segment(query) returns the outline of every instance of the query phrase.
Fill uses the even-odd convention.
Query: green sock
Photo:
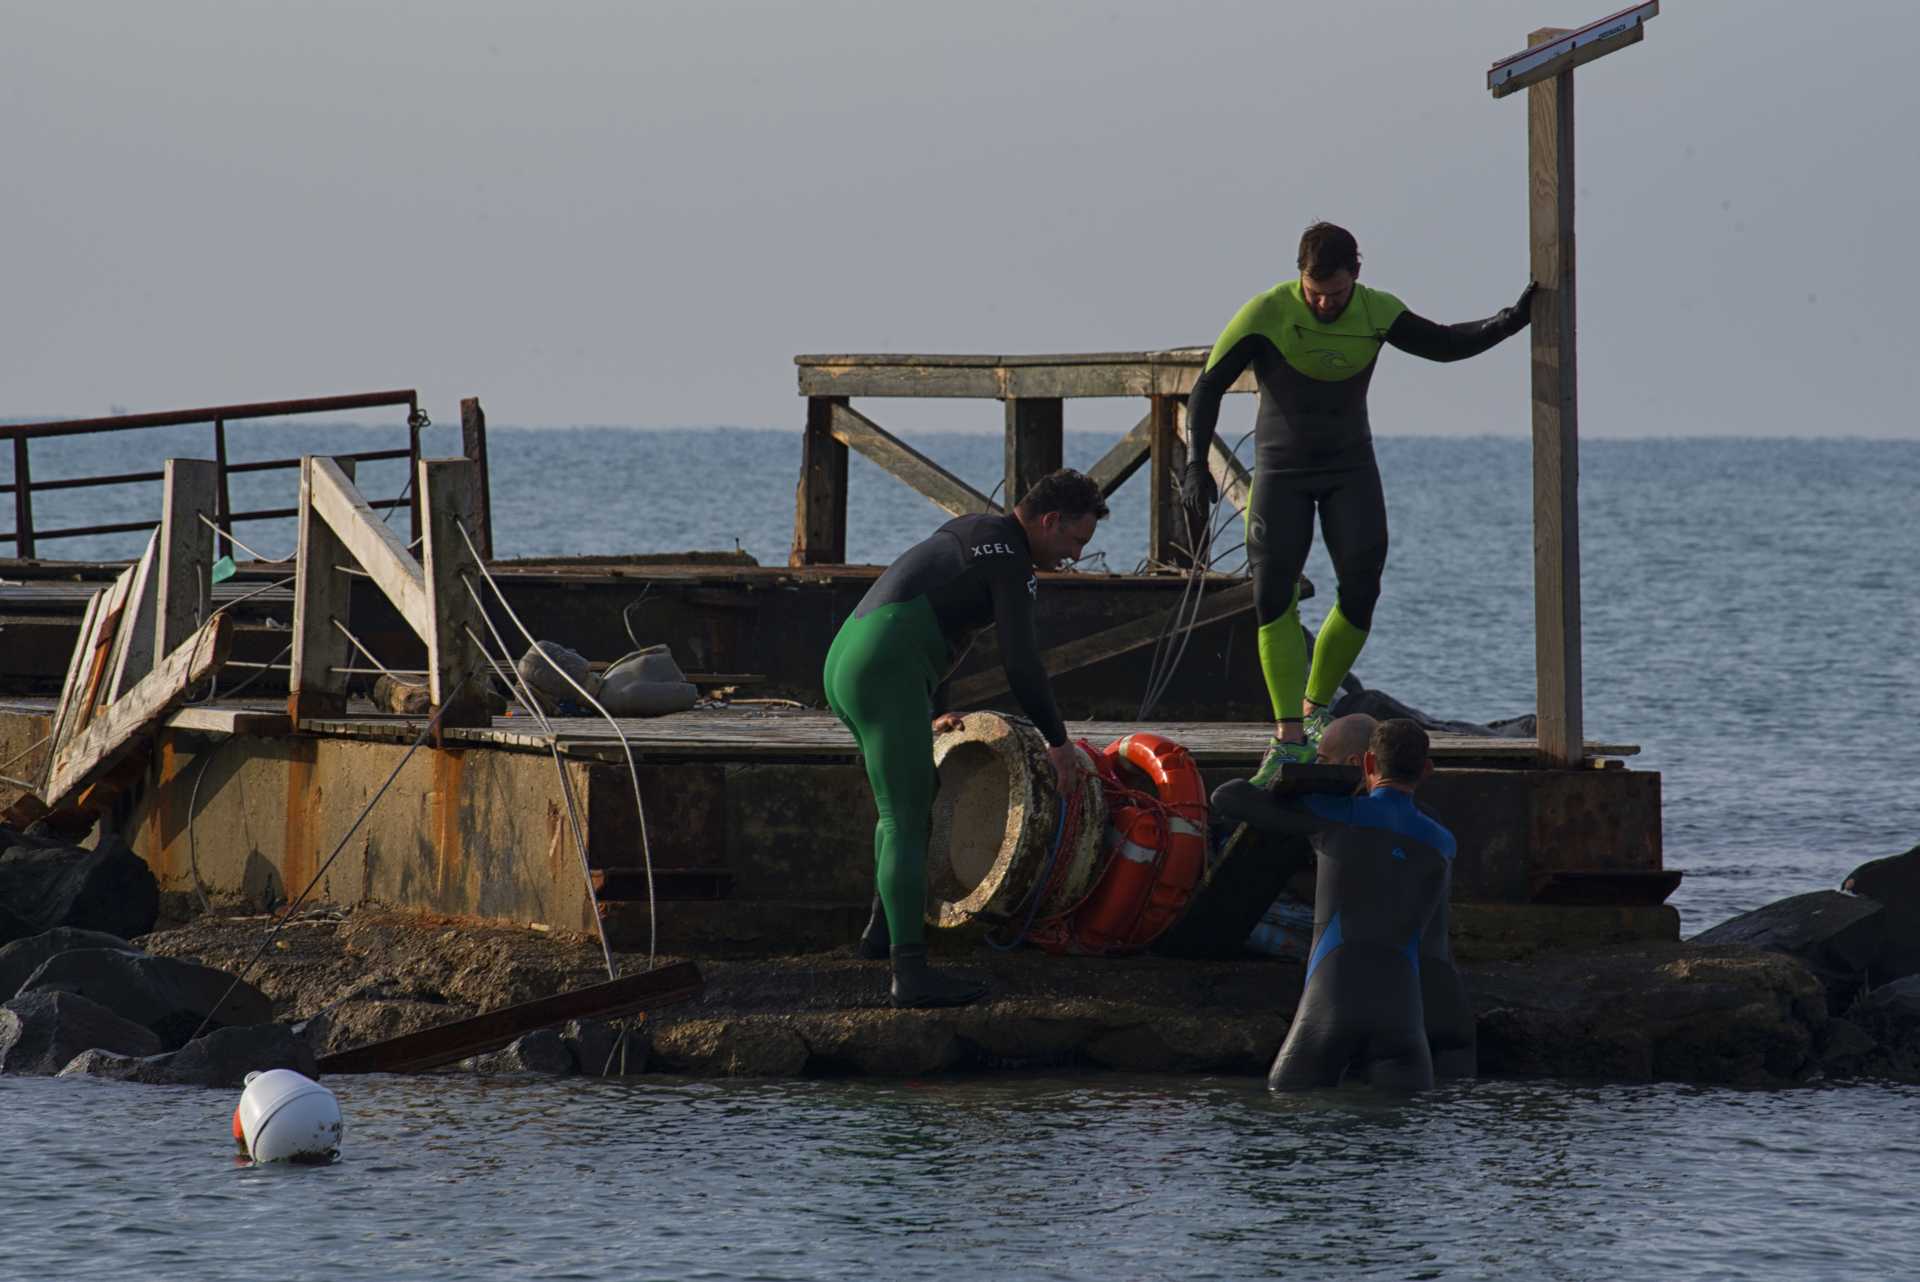
[[[1259,627],[1257,631],[1259,657],[1276,720],[1299,720],[1302,694],[1306,683],[1307,658],[1304,637],[1298,617],[1298,589],[1283,616]]]
[[[1369,634],[1350,623],[1336,603],[1323,624],[1315,643],[1310,677],[1306,684],[1305,697],[1315,705],[1330,706],[1339,693],[1341,685],[1363,648]]]

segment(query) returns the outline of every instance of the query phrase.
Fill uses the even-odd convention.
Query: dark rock
[[[1879,1043],[1879,1052],[1874,1058],[1872,1067],[1907,1080],[1920,1080],[1920,976],[1910,976],[1881,986],[1871,991],[1848,1011],[1848,1018]]]
[[[1920,845],[1902,854],[1870,861],[1853,870],[1842,883],[1842,890],[1882,903],[1888,913],[1885,944],[1869,968],[1871,981],[1877,985],[1920,973]]]
[[[1381,720],[1404,718],[1413,720],[1429,731],[1492,738],[1528,738],[1534,735],[1536,721],[1531,714],[1482,724],[1435,717],[1400,701],[1378,690],[1362,690],[1336,699],[1333,710],[1336,717],[1363,713]]]
[[[3,905],[0,905],[0,944],[7,944],[40,933],[40,927],[35,923],[15,913]]]
[[[533,1073],[560,1076],[574,1075],[580,1071],[572,1051],[559,1033],[551,1029],[541,1029],[523,1035],[504,1049],[468,1058],[460,1066],[484,1073]]]
[[[22,839],[0,855],[0,902],[16,915],[37,924],[36,933],[61,926],[98,930],[127,939],[152,931],[158,912],[158,885],[149,867],[116,839],[93,851]]]
[[[609,1021],[597,1019],[577,1019],[568,1022],[562,1030],[561,1037],[573,1054],[581,1072],[589,1076],[614,1076],[640,1074],[646,1072],[649,1055],[647,1040],[637,1029],[623,1030]]]
[[[88,998],[67,992],[45,991],[28,993],[0,1006],[0,1073],[53,1075],[82,1051],[97,1048],[134,1056],[152,1055],[161,1049],[159,1039],[145,1027],[128,1021]]]
[[[1476,1010],[1481,1074],[1781,1085],[1803,1078],[1816,1067],[1816,1049],[1829,1018],[1824,987],[1798,959],[1775,952],[1727,946],[1702,947],[1689,943],[1651,943],[1536,956],[1522,963],[1498,963],[1471,970],[1466,977]]]
[[[48,959],[30,975],[19,991],[57,990],[78,993],[155,1032],[165,1048],[178,1049],[206,1022],[210,1029],[265,1024],[272,1018],[272,1003],[258,989],[222,971],[189,961],[111,949],[82,949],[63,952]]]
[[[89,1076],[152,1084],[240,1088],[247,1073],[277,1068],[288,1068],[313,1078],[319,1073],[311,1049],[284,1024],[265,1024],[256,1026],[224,1028],[192,1041],[176,1052],[138,1057],[92,1049],[72,1059],[59,1072],[59,1076]]]
[[[676,1022],[655,1030],[652,1040],[652,1059],[657,1066],[669,1071],[716,1076],[800,1076],[808,1064],[809,1044],[798,1032],[775,1019],[742,1018],[717,1020],[697,1019]]]
[[[1818,891],[1791,897],[1734,918],[1692,938],[1692,944],[1760,948],[1799,958],[1821,981],[1828,991],[1830,1011],[1842,1013],[1869,984],[1869,972],[1885,946],[1887,922],[1882,904],[1836,891]]]
[[[1850,1076],[1859,1073],[1867,1064],[1879,1045],[1874,1038],[1857,1024],[1846,1018],[1836,1017],[1830,1019],[1822,1035],[1818,1053],[1819,1067],[1828,1076]]]
[[[423,715],[431,710],[430,688],[423,682],[418,684],[401,682],[383,674],[377,678],[372,688],[371,699],[377,710],[388,713],[404,715]]]
[[[0,948],[0,1000],[14,995],[36,968],[49,958],[62,952],[90,948],[118,949],[137,953],[142,951],[123,939],[103,932],[64,927],[60,927],[17,940]]]

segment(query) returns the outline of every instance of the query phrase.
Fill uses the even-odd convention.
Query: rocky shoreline
[[[124,910],[144,865],[125,851],[71,852],[60,894],[16,895],[0,961],[0,1070],[232,1086],[248,1068],[293,1067],[311,1073],[318,1057],[606,979],[598,943],[585,936],[368,906],[302,911],[267,941],[273,917],[205,915],[128,939],[88,927],[89,914]],[[885,964],[855,960],[850,950],[776,958],[698,957],[706,988],[700,1001],[617,1022],[577,1020],[461,1066],[485,1072],[664,1072],[702,1076],[895,1075],[1035,1069],[1263,1074],[1284,1037],[1304,979],[1297,961],[1062,958],[945,938],[946,963],[988,979],[994,995],[976,1006],[940,1011],[897,1011],[887,1003]],[[1476,1008],[1481,1075],[1774,1086],[1867,1077],[1920,1082],[1920,976],[1889,973],[1912,959],[1913,922],[1900,878],[1920,862],[1920,849],[1857,872],[1897,906],[1838,890],[1799,896],[1740,917],[1688,942],[1614,944],[1462,966]],[[32,863],[49,886],[50,845],[16,837],[0,859],[0,882]],[[645,956],[618,956],[622,974],[647,968]]]

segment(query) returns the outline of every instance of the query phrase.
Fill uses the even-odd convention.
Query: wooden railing
[[[1108,496],[1145,465],[1149,470],[1149,560],[1169,567],[1189,564],[1187,531],[1179,502],[1178,479],[1187,455],[1186,399],[1205,364],[1206,348],[1161,351],[1024,356],[913,355],[801,355],[795,359],[808,409],[790,565],[840,564],[846,557],[847,450],[857,451],[921,494],[955,515],[996,509],[997,504],[848,404],[855,397],[998,399],[1004,406],[1006,505],[1016,501],[1043,475],[1063,465],[1064,402],[1082,398],[1147,398],[1149,411],[1088,472]],[[1249,479],[1245,468],[1216,435],[1209,461],[1224,500],[1244,512]],[[1256,390],[1250,370],[1231,387],[1236,393]]]
[[[33,495],[40,492],[163,481],[163,472],[156,470],[33,481],[29,443],[49,438],[198,424],[212,425],[214,496],[214,522],[222,533],[215,555],[230,550],[229,539],[234,522],[295,517],[300,511],[293,507],[234,512],[229,497],[230,474],[301,468],[301,457],[234,463],[228,461],[227,425],[232,422],[388,407],[406,407],[407,446],[340,456],[359,462],[407,459],[409,478],[414,476],[420,456],[420,433],[429,423],[412,389],[274,402],[253,403],[76,420],[0,426],[0,441],[12,442],[13,481],[0,485],[0,493],[13,495],[14,528],[0,534],[0,544],[12,543],[16,557],[34,558],[40,541],[84,536],[152,530],[157,522],[149,520],[44,529],[34,526]],[[477,518],[488,555],[491,549],[490,510],[486,488],[485,420],[477,400],[462,401],[463,456],[477,462]],[[373,501],[372,508],[409,507],[414,540],[422,533],[421,497],[412,489],[410,497]]]

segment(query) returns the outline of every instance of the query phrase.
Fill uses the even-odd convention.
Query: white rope
[[[230,543],[251,555],[256,562],[268,564],[282,564],[295,561],[297,554],[279,558],[268,558],[241,541],[228,530],[224,530],[202,513],[195,513],[200,521]]]
[[[475,567],[499,600],[502,608],[531,646],[531,652],[537,655],[602,716],[618,738],[629,769],[638,820],[648,896],[649,931],[649,969],[654,968],[657,949],[657,910],[649,838],[637,770],[630,743],[614,717],[541,647],[513,609],[486,566],[463,521],[456,520],[455,525],[469,549]],[[487,613],[483,602],[467,577],[462,576],[484,619]]]
[[[585,848],[574,790],[558,748],[558,737],[510,662],[505,669],[487,648],[485,642],[468,625],[462,628],[478,647],[489,665],[508,687],[519,693],[532,716],[540,723],[556,768],[567,809],[570,829],[578,855],[609,978],[618,979],[619,973],[611,953],[592,880],[592,871]],[[505,654],[506,648],[482,610],[482,618]]]

